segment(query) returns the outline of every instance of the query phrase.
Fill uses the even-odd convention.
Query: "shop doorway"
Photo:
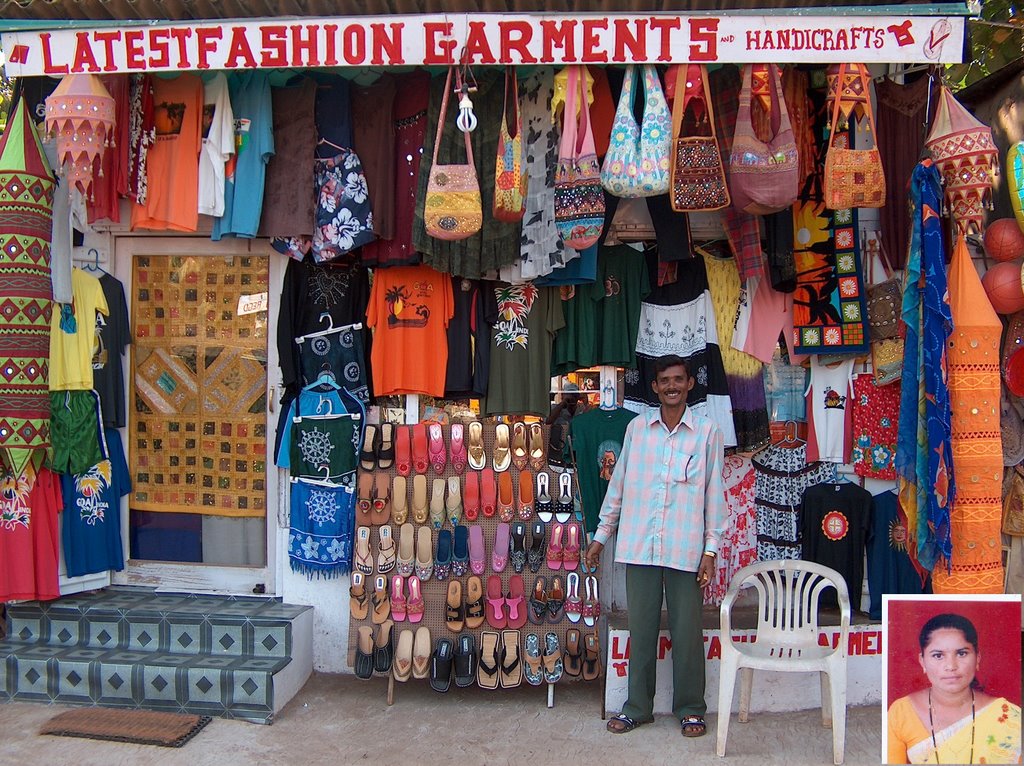
[[[127,237],[116,240],[117,277],[124,283],[133,337],[126,364],[129,424],[123,437],[133,481],[122,529],[128,564],[119,581],[176,589],[244,594],[275,593],[277,521],[277,473],[272,456],[276,415],[272,410],[279,378],[274,328],[284,269],[265,242],[241,240],[212,241],[196,238]]]

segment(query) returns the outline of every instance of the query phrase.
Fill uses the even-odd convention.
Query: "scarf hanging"
[[[292,571],[304,574],[309,578],[313,577],[330,579],[350,573],[353,548],[355,493],[352,487],[334,486],[294,479],[291,485],[291,511],[288,554]]]

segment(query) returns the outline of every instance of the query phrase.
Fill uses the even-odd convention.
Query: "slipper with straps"
[[[600,644],[597,632],[587,634],[584,640],[584,653],[583,660],[582,677],[584,681],[593,681],[599,678],[603,670],[602,665]]]
[[[446,625],[448,629],[456,633],[460,633],[465,626],[465,616],[462,592],[461,581],[456,579],[449,582],[447,591],[446,606]]]
[[[369,599],[366,588],[364,576],[361,572],[356,571],[351,574],[350,597],[350,612],[352,617],[356,620],[362,620],[366,618],[368,614],[369,604]]]
[[[562,656],[562,651],[558,639],[557,634],[553,632],[548,632],[545,636],[545,645],[543,658],[544,672],[544,681],[549,684],[556,683],[561,679],[564,672],[564,668]]]
[[[680,723],[681,725],[681,732],[684,737],[693,738],[704,736],[707,730],[706,723],[703,716],[695,715],[690,715],[682,718]]]
[[[534,587],[529,602],[528,618],[530,623],[536,625],[544,624],[547,613],[548,606],[547,601],[547,584],[545,576],[538,576],[535,581]]]
[[[377,425],[370,424],[365,427],[362,444],[359,453],[359,463],[361,468],[365,471],[373,471],[377,466],[378,461],[379,441],[378,442],[379,433]]]
[[[525,679],[530,685],[539,686],[544,682],[544,678],[543,661],[541,655],[540,638],[536,633],[531,633],[526,636],[525,645],[525,653],[523,674]]]
[[[467,450],[469,468],[479,471],[486,467],[486,455],[483,438],[483,427],[481,421],[471,421],[468,426],[468,436],[469,442]]]
[[[396,457],[395,444],[395,426],[391,423],[384,423],[380,425],[377,458],[377,467],[383,470],[389,470],[393,465]]]
[[[377,565],[377,570],[378,574],[388,574],[395,568],[397,559],[397,547],[394,540],[393,531],[391,525],[385,525],[380,527],[378,531],[379,539]]]
[[[507,618],[505,614],[505,598],[503,592],[501,579],[496,575],[491,575],[487,580],[486,601],[486,620],[490,627],[500,631],[507,626]]]
[[[481,634],[481,645],[480,656],[477,668],[477,686],[486,689],[495,689],[499,687],[500,636],[498,632],[486,631]]]
[[[642,725],[647,722],[635,720],[621,713],[607,720],[606,730],[615,734],[620,734],[627,733]]]
[[[485,621],[485,611],[483,585],[479,577],[474,575],[468,578],[467,582],[465,600],[465,627],[469,630],[479,629]]]
[[[507,471],[511,463],[510,434],[510,430],[508,424],[501,423],[496,426],[494,447],[492,459],[493,470],[499,473]]]
[[[566,631],[565,647],[563,657],[563,668],[565,675],[575,678],[581,677],[582,669],[582,654],[580,633],[578,629],[572,628]]]
[[[354,565],[356,570],[361,573],[366,575],[370,575],[374,573],[374,565],[369,543],[371,530],[369,526],[359,526],[356,532],[356,542],[354,552]]]
[[[513,688],[519,686],[522,681],[522,664],[520,656],[520,632],[516,630],[504,630],[502,634],[501,659],[499,678],[501,688]]]

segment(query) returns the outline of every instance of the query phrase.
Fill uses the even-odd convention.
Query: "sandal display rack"
[[[471,420],[465,423],[368,426],[357,477],[355,572],[361,574],[367,617],[350,613],[348,664],[357,668],[360,641],[372,636],[375,657],[390,652],[388,704],[393,704],[396,679],[393,665],[409,646],[399,647],[399,634],[421,628],[429,630],[431,659],[425,669],[422,647],[414,647],[413,672],[404,671],[405,678],[429,676],[439,639],[450,639],[457,649],[462,635],[472,635],[477,665],[487,657],[485,634],[497,634],[499,651],[511,638],[506,631],[517,630],[514,653],[521,669],[511,672],[522,679],[510,686],[527,685],[527,663],[536,669],[538,649],[540,670],[560,670],[560,679],[532,684],[547,687],[547,705],[552,708],[556,682],[604,679],[604,670],[598,578],[581,562],[587,542],[578,504],[575,471],[548,463],[549,429],[541,423],[491,424]],[[413,526],[413,570],[426,562],[420,543],[430,537],[430,562],[435,568],[429,579],[418,581],[423,607],[420,621],[394,620],[389,647],[382,644],[380,609],[376,621],[373,614],[382,598],[374,583],[382,576],[389,604],[400,555],[401,516],[404,499],[405,522]],[[453,568],[446,580],[436,578],[440,543],[444,560],[448,544],[471,537],[483,542],[483,572],[477,576],[483,589],[485,618],[481,627],[448,628],[449,583],[458,582],[464,608],[474,570]],[[496,535],[502,522],[501,507],[511,504],[510,541],[516,543],[515,523],[526,525],[521,550],[541,546],[539,564],[534,552],[517,576],[510,550],[503,572],[492,567]],[[543,625],[528,619],[538,578],[549,596],[556,577],[560,582],[563,608],[546,612]],[[552,517],[538,537],[537,474],[547,475]],[[526,609],[526,623],[516,628],[495,628],[487,617],[501,607],[506,618]],[[570,601],[569,574],[578,579],[579,606],[570,605],[570,614],[581,614],[575,624],[567,615],[563,602]],[[458,533],[452,524],[449,488],[458,488],[462,506],[457,525],[467,531]],[[467,485],[479,485],[479,508],[474,520],[467,512]],[[473,685],[508,689],[501,666],[493,687],[475,683],[481,672],[475,669]],[[553,635],[558,645],[558,664],[546,647],[548,633]],[[491,495],[483,488],[494,476],[493,515],[485,511]],[[517,577],[522,581],[522,602],[510,587]],[[401,594],[406,600],[406,615],[414,596],[406,585]],[[517,604],[499,606],[495,597],[500,582],[500,596]],[[579,677],[566,673],[566,662],[578,664]],[[393,497],[397,476],[399,492],[404,479],[405,497]],[[461,428],[461,447],[451,436]],[[561,527],[561,540],[552,541],[557,526]],[[537,634],[537,644],[526,641],[531,634]],[[370,677],[383,674],[378,665]],[[443,492],[442,498],[435,497],[435,487]],[[565,553],[572,568],[566,571]],[[569,529],[576,530],[570,543]],[[567,637],[576,637],[569,647]]]

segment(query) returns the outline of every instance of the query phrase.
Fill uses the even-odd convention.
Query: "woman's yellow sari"
[[[998,698],[976,712],[972,727],[972,717],[968,715],[942,730],[935,732],[933,744],[931,731],[919,718],[910,703],[908,696],[894,702],[889,711],[888,763],[931,764],[1017,764],[1021,763],[1021,708],[1003,698]],[[973,758],[972,753],[972,729],[973,733]]]

